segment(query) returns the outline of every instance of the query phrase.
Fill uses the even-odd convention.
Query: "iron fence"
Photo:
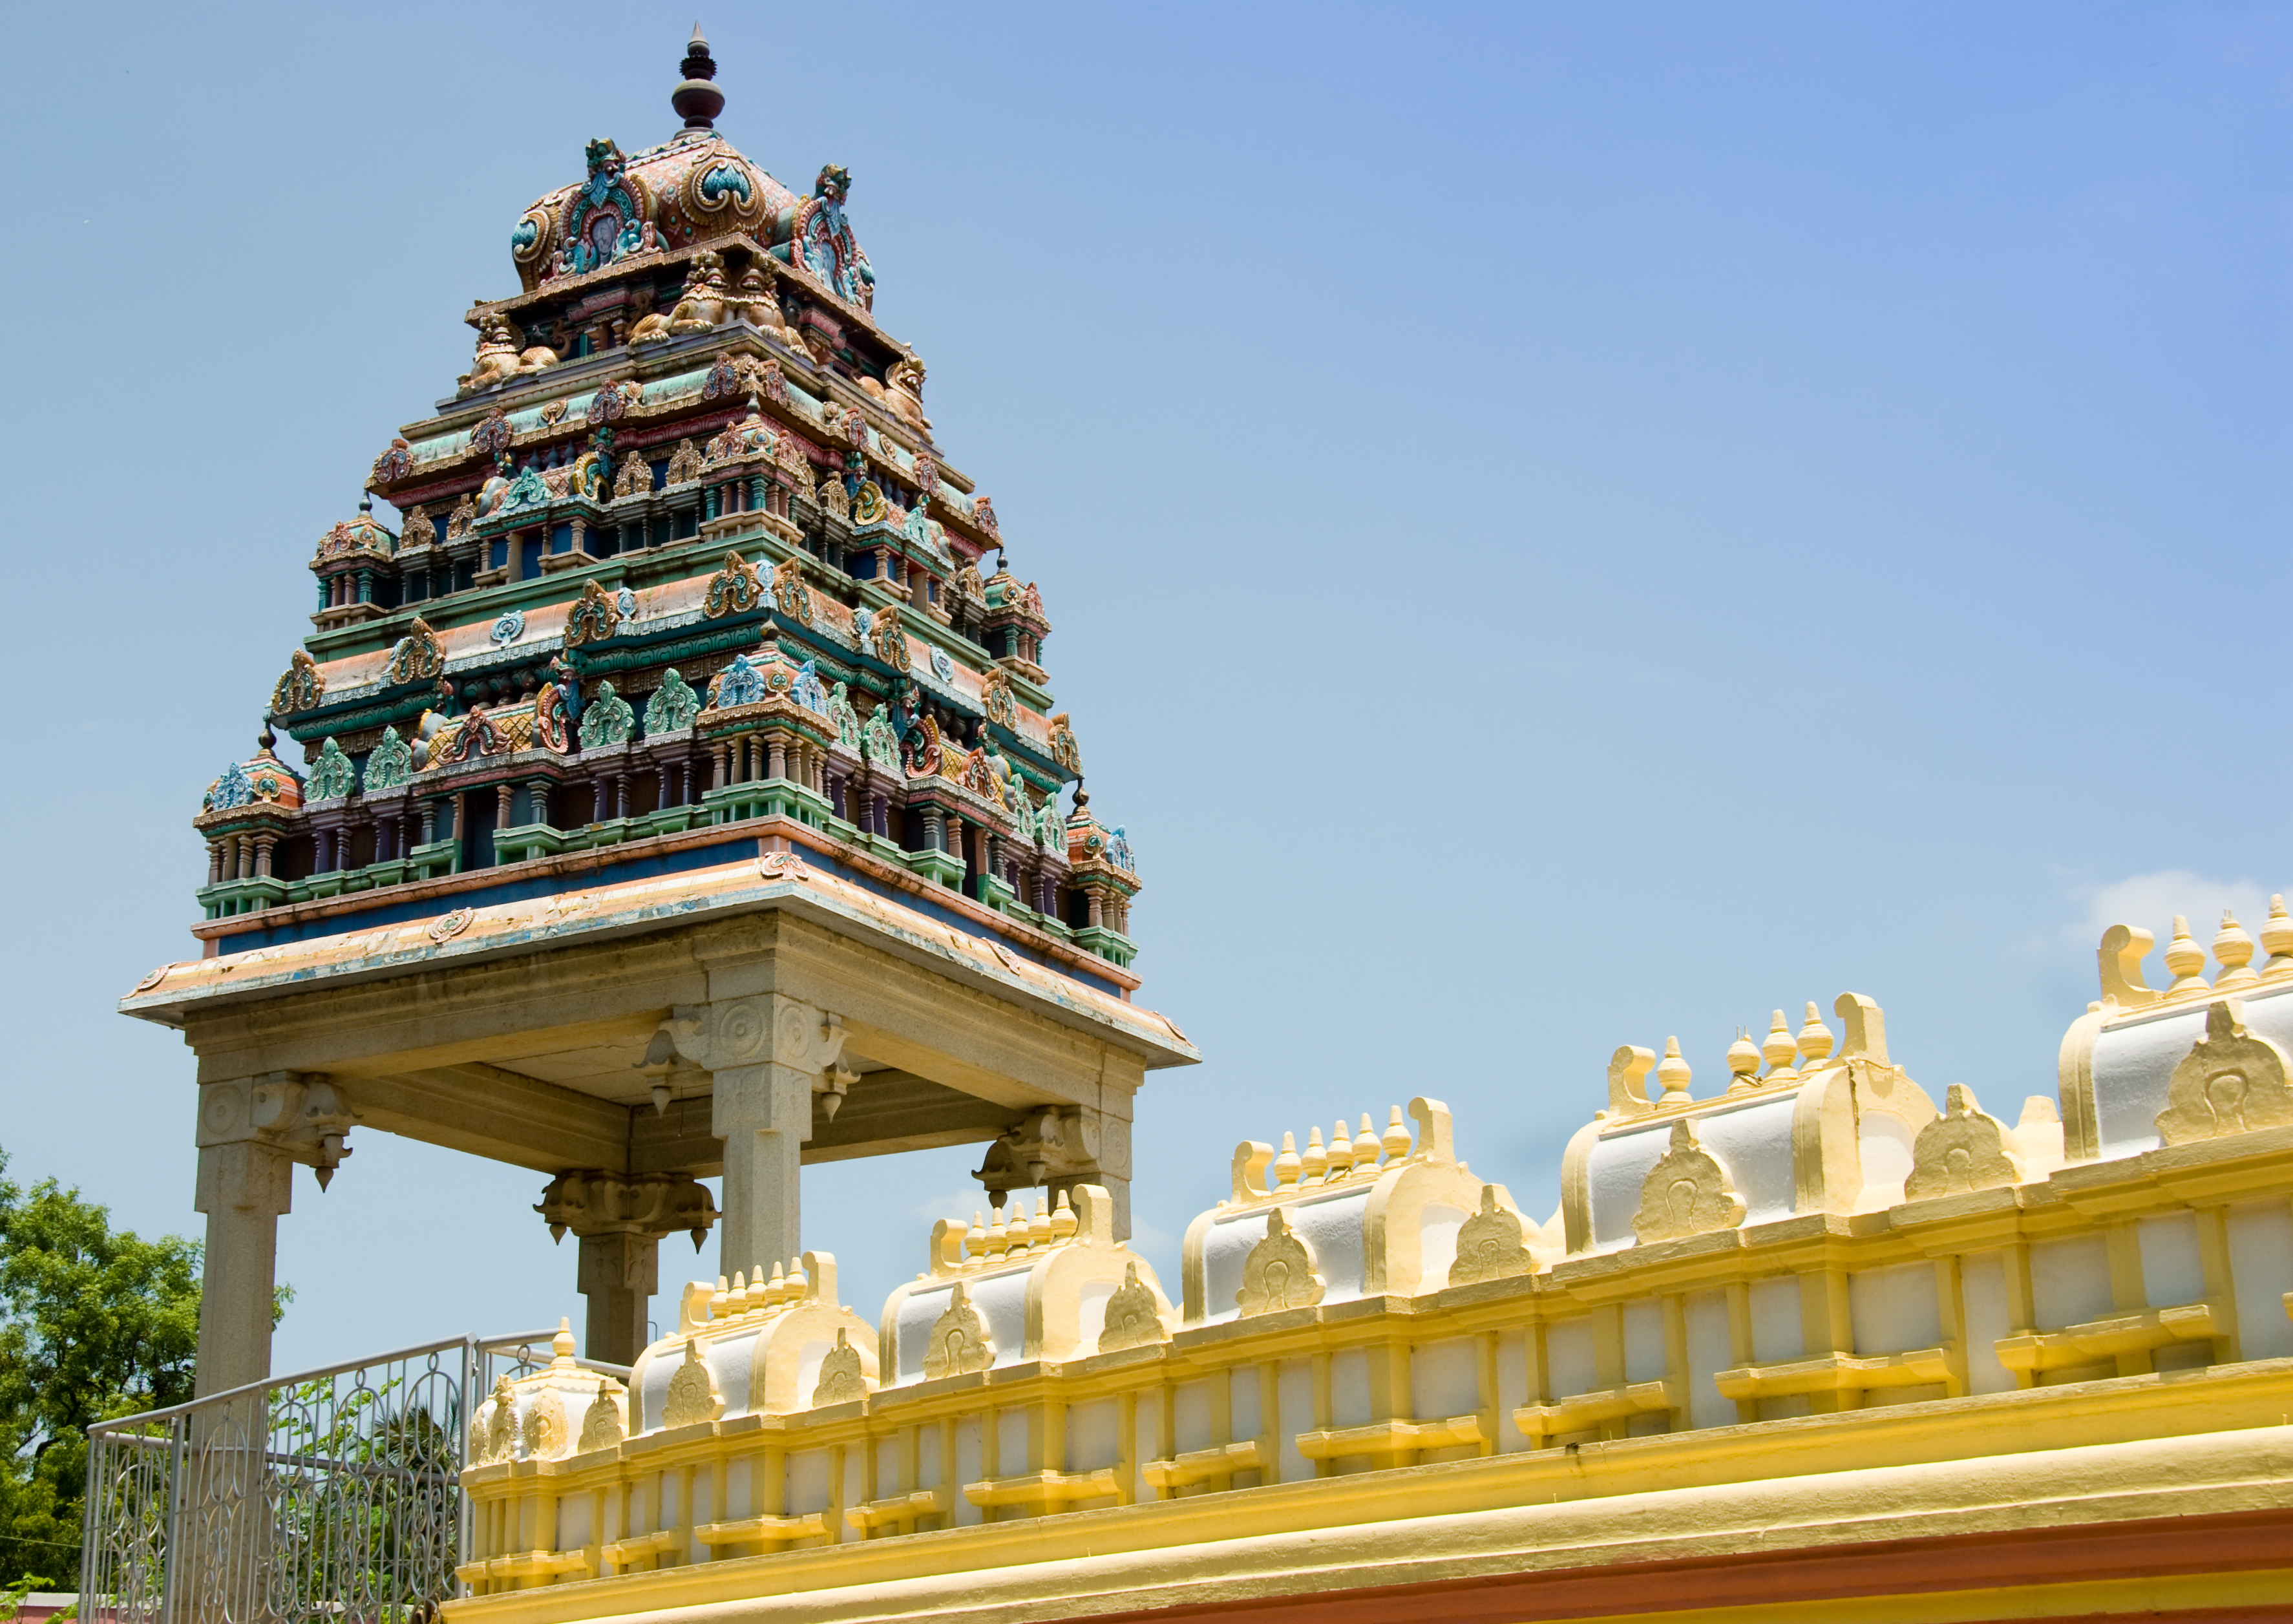
[[[445,1341],[251,1385],[174,1407],[101,1424],[90,1429],[79,1617],[97,1624],[422,1624],[456,1591],[455,1568],[467,1545],[468,1513],[459,1483],[471,1416],[499,1376],[534,1369],[550,1361],[552,1331]],[[623,1377],[622,1368],[581,1361]]]

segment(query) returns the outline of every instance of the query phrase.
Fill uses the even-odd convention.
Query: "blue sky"
[[[2152,927],[2289,887],[2281,720],[2293,366],[2293,7],[2080,4],[948,7],[707,12],[733,141],[792,187],[842,162],[887,325],[928,363],[928,404],[952,459],[981,480],[1056,624],[1045,660],[1080,732],[1096,809],[1129,828],[1148,886],[1133,917],[1147,987],[1210,1059],[1149,1083],[1137,1138],[1141,1244],[1175,1288],[1178,1234],[1222,1190],[1227,1147],[1432,1093],[1456,1109],[1461,1154],[1544,1215],[1566,1136],[1602,1101],[1608,1054],[1677,1034],[1706,1093],[1738,1028],[1853,988],[1884,1005],[1895,1056],[1932,1093],[1965,1081],[2000,1114],[2051,1085],[2060,1032],[2094,995],[2093,944],[2113,917]],[[16,1048],[0,1117],[12,1175],[75,1181],[136,1228],[194,1232],[190,1054],[110,1006],[146,968],[190,951],[200,789],[251,738],[311,605],[311,544],[352,507],[370,458],[468,366],[467,303],[514,288],[506,236],[526,201],[579,174],[586,139],[661,140],[690,9],[572,4],[540,8],[107,8],[100,33],[69,11],[19,9],[0,82],[15,182],[4,418],[19,761],[4,814],[13,881],[5,979]],[[578,1317],[572,1263],[530,1212],[539,1179],[368,1133],[328,1194],[304,1178],[282,1231],[282,1369],[437,1336]],[[921,1263],[931,1217],[980,1204],[960,1150],[808,1173],[805,1240],[834,1251],[862,1313]]]

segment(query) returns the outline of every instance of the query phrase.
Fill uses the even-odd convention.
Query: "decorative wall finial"
[[[717,69],[709,44],[697,20],[680,68],[685,78],[672,91],[672,108],[685,121],[685,129],[701,132],[713,131],[713,120],[723,109],[725,96],[712,83]]]

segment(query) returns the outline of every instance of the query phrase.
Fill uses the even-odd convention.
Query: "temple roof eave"
[[[992,940],[960,931],[800,860],[773,878],[752,859],[712,868],[448,912],[433,919],[371,928],[166,966],[118,1002],[119,1012],[161,1024],[182,1027],[194,1010],[294,998],[325,989],[436,972],[585,943],[600,943],[782,909],[956,981],[1023,1004],[1062,1025],[1092,1034],[1138,1056],[1149,1070],[1198,1062],[1200,1052],[1162,1016],[1011,953]]]

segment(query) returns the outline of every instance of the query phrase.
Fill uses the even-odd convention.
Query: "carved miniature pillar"
[[[274,834],[262,833],[255,837],[255,856],[254,871],[258,877],[268,877],[273,874],[273,855],[278,836]]]
[[[766,777],[776,780],[786,777],[787,757],[786,744],[778,733],[771,735],[767,745],[768,763]]]
[[[666,809],[674,804],[671,797],[669,764],[664,762],[658,764],[657,771],[656,800],[658,808]]]
[[[290,1209],[292,1167],[299,1159],[324,1168],[326,1177],[346,1151],[342,1142],[353,1117],[332,1086],[282,1071],[201,1086],[196,1134],[199,1154],[195,1207],[207,1217],[194,1394],[201,1396],[261,1380],[270,1374],[278,1218]]]
[[[613,777],[614,801],[617,818],[625,820],[630,816],[630,783],[628,774],[616,772]]]
[[[715,520],[719,514],[719,500],[718,487],[713,484],[705,487],[702,493],[704,508],[703,520]]]
[[[426,845],[436,840],[437,810],[437,802],[425,799],[420,805],[420,838],[423,844]]]
[[[1088,922],[1090,928],[1102,928],[1104,922],[1103,893],[1095,888],[1088,893]]]
[[[578,1287],[587,1300],[585,1349],[590,1358],[620,1364],[631,1364],[647,1344],[648,1300],[658,1289],[658,1244],[668,1234],[685,1229],[699,1240],[718,1216],[706,1186],[673,1175],[626,1176],[600,1171],[577,1171],[561,1175],[545,1189],[539,1211],[559,1239],[569,1229],[579,1238]]]
[[[727,780],[728,750],[725,743],[719,742],[711,746],[712,777],[711,790],[720,790],[725,788]]]
[[[592,811],[592,823],[602,823],[607,820],[607,787],[604,776],[601,774],[591,780]]]
[[[361,604],[369,603],[372,600],[373,576],[371,570],[362,570],[357,573],[357,602]]]
[[[210,885],[220,883],[223,877],[223,862],[224,846],[223,841],[210,841],[207,847],[209,861],[207,883]]]
[[[575,516],[570,522],[571,532],[570,549],[573,554],[585,554],[587,551],[586,544],[587,526],[585,518]]]
[[[663,1028],[684,1059],[712,1073],[712,1132],[725,1142],[720,1270],[727,1274],[792,1263],[801,1253],[799,1187],[801,1146],[811,1132],[814,1095],[827,1088],[839,1061],[845,1036],[840,1021],[811,1006],[775,993],[677,1008]]]

